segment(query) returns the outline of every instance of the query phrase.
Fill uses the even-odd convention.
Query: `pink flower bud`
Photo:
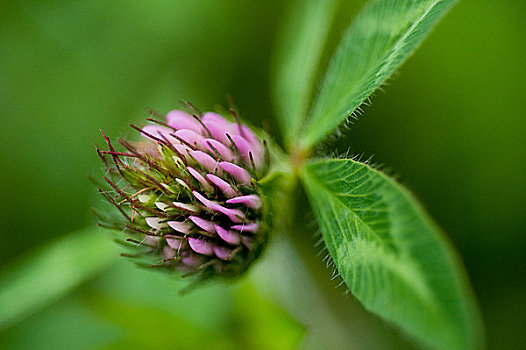
[[[166,116],[166,121],[136,129],[142,133],[142,142],[120,142],[127,152],[116,152],[109,139],[105,137],[109,150],[100,152],[107,167],[108,176],[104,178],[109,186],[105,196],[117,209],[124,221],[106,224],[116,227],[121,224],[130,242],[137,242],[143,259],[149,259],[152,266],[206,276],[218,275],[233,276],[246,270],[249,265],[260,253],[266,241],[266,233],[262,224],[262,200],[255,185],[266,170],[264,147],[254,132],[247,126],[228,119],[216,113],[208,112],[201,116],[173,109]]]

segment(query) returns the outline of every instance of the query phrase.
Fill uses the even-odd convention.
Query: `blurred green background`
[[[287,1],[182,0],[178,1],[0,1],[0,140],[2,147],[0,154],[0,262],[4,273],[36,247],[59,236],[95,223],[88,209],[100,201],[86,177],[100,167],[93,145],[101,143],[100,128],[113,137],[131,134],[126,124],[143,120],[150,106],[164,113],[186,98],[205,110],[224,103],[226,94],[231,92],[245,119],[279,137],[270,100],[270,67],[273,43]],[[448,234],[462,255],[483,313],[489,349],[517,349],[526,347],[526,251],[526,128],[524,86],[526,79],[526,2],[518,0],[462,0],[376,97],[343,139],[333,146],[343,153],[348,149],[385,166],[415,193]],[[245,278],[233,285],[214,285],[184,297],[176,295],[181,284],[162,275],[138,269],[124,259],[107,261],[100,272],[79,288],[0,331],[0,348],[19,349],[217,348],[285,349],[299,346],[310,349],[413,349],[410,341],[360,307],[351,296],[344,296],[314,248],[313,226],[295,246],[283,237],[276,238],[265,256]],[[329,47],[334,46],[342,30],[364,1],[344,1]]]

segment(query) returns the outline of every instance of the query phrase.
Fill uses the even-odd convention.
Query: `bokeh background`
[[[35,247],[48,244],[58,237],[95,223],[89,209],[100,201],[87,178],[101,166],[92,146],[101,143],[99,128],[114,137],[131,134],[126,125],[142,121],[149,106],[163,113],[180,105],[180,99],[188,99],[204,110],[225,102],[226,93],[232,94],[245,119],[268,130],[279,139],[270,99],[272,50],[287,1],[198,0],[190,1],[48,1],[0,1],[0,264],[5,275],[30,258]],[[483,314],[489,349],[517,349],[526,347],[526,218],[526,100],[523,88],[526,77],[526,2],[518,0],[462,0],[391,80],[339,143],[331,145],[343,153],[351,146],[351,151],[384,165],[419,197],[427,209],[446,231],[463,258]],[[0,331],[0,349],[224,348],[281,349],[300,347],[311,349],[414,349],[410,341],[367,312],[333,280],[316,252],[313,226],[308,224],[303,236],[292,241],[277,236],[264,258],[241,282],[210,286],[182,298],[176,293],[182,284],[160,274],[138,269],[123,259],[110,260],[97,274],[53,303],[41,305]],[[351,18],[364,1],[344,1],[328,48],[333,47]]]

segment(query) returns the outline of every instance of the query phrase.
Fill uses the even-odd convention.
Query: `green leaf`
[[[115,245],[98,227],[93,227],[71,233],[57,239],[28,256],[22,259],[9,268],[5,269],[0,275],[0,331],[18,321],[28,314],[37,310],[58,299],[108,265],[118,256]]]
[[[90,293],[72,293],[40,311],[29,316],[22,321],[0,333],[0,349],[19,350],[50,350],[66,350],[79,349],[92,350],[108,349],[108,345],[115,342],[122,337],[123,331],[114,325],[98,317],[94,312],[93,307],[81,295]]]
[[[273,74],[274,82],[273,97],[285,143],[288,147],[298,131],[310,105],[310,100],[320,60],[328,34],[339,0],[308,0],[304,1],[296,1],[285,18],[281,30],[281,36],[277,44],[277,52],[274,58],[274,70]]]
[[[41,350],[84,349],[231,349],[296,349],[306,330],[270,298],[260,294],[259,288],[255,288],[248,279],[242,279],[233,285],[215,284],[195,291],[183,297],[176,292],[187,282],[176,276],[140,269],[124,259],[119,260],[96,278],[69,295],[5,331],[0,333],[0,349],[16,350],[21,349]],[[268,274],[262,279],[273,280],[272,274]]]
[[[333,57],[304,129],[299,139],[301,149],[308,149],[321,140],[357,109],[404,61],[418,46],[439,20],[457,0],[373,0],[365,5],[347,31]]]
[[[477,309],[461,263],[443,234],[409,192],[382,173],[364,164],[350,160],[314,160],[303,166],[302,179],[318,221],[328,250],[341,276],[352,292],[366,308],[398,326],[413,338],[428,348],[448,350],[481,348],[481,326]]]

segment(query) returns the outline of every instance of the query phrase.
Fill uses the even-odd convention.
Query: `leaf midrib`
[[[329,196],[336,198],[334,199],[340,203],[340,204],[346,208],[348,208],[355,218],[366,226],[368,230],[372,233],[374,237],[376,237],[378,242],[384,244],[385,246],[385,239],[384,239],[377,234],[375,230],[370,227],[368,223],[367,223],[356,213],[354,209],[348,206],[339,196],[335,195],[334,191],[319,181],[315,181],[318,186],[324,189],[325,189],[326,194],[327,192]],[[318,176],[310,176],[312,180]]]

